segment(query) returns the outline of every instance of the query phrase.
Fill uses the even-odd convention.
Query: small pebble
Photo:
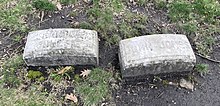
[[[90,4],[91,4],[93,0],[83,0],[85,3]]]
[[[60,17],[63,19],[66,17],[62,16]]]
[[[50,18],[53,16],[49,15],[47,16]]]
[[[74,25],[74,26],[78,26],[80,23],[79,22],[75,22]]]

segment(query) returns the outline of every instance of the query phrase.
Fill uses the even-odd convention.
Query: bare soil
[[[119,89],[112,90],[115,103],[119,106],[170,106],[174,105],[183,106],[220,106],[220,68],[219,64],[204,59],[197,56],[197,63],[204,63],[209,64],[210,73],[202,78],[196,71],[194,76],[197,82],[195,86],[196,90],[193,92],[178,86],[164,85],[160,83],[155,82],[152,80],[145,82],[134,84],[126,84],[122,81],[118,80]],[[141,7],[132,7],[131,5],[131,10],[143,12],[148,16],[147,31],[143,32],[147,34],[164,33],[182,33],[175,25],[171,24],[167,15],[166,10],[158,10],[154,5],[150,5],[145,8]],[[74,9],[70,7],[65,7],[61,11],[54,13],[45,13],[43,21],[41,21],[35,17],[29,16],[28,23],[31,28],[41,29],[54,28],[70,28],[74,26],[74,22],[79,22],[85,20],[85,16],[83,13],[80,17],[72,19],[73,18],[68,17],[69,12]],[[102,41],[102,38],[100,38],[100,67],[101,67],[107,70],[112,70],[113,68],[115,73],[120,72],[119,62],[118,57],[118,45],[106,45],[105,41]],[[12,40],[13,36],[17,34],[22,34],[18,32],[10,34],[7,29],[1,31],[0,46],[0,56],[4,61],[4,58],[11,57],[11,54],[22,53],[26,38],[25,38],[19,42],[15,42]],[[56,96],[64,96],[64,94],[69,93],[74,90],[74,86],[67,82],[69,81],[64,81],[65,87],[53,85],[49,82],[45,82],[42,84],[44,89],[49,92],[55,92],[52,86],[57,86],[60,93]],[[214,48],[211,58],[218,60],[220,60],[220,36],[216,34],[216,38],[218,41]],[[175,76],[168,79],[170,81],[176,81],[181,78],[187,76]],[[63,104],[68,106],[68,103]],[[45,68],[41,70],[46,70]]]

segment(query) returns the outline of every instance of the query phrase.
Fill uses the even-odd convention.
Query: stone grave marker
[[[185,35],[175,34],[158,34],[156,35],[150,35],[131,38],[123,40],[120,41],[119,46],[119,58],[121,69],[122,77],[137,77],[146,75],[151,74],[157,74],[174,72],[178,72],[191,71],[193,68],[196,61],[196,58],[189,42],[186,36]]]
[[[98,39],[97,32],[93,30],[77,29],[70,29],[63,28],[59,29],[50,29],[34,31],[29,33],[27,39],[27,40],[24,51],[23,57],[25,61],[28,66],[48,66],[67,65],[90,65],[94,66],[98,65],[99,60],[98,59]]]

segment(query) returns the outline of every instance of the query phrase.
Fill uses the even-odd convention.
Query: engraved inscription
[[[133,61],[139,59],[148,58],[157,57],[161,57],[171,55],[176,55],[180,54],[184,51],[187,51],[189,49],[187,43],[188,42],[182,41],[171,40],[167,40],[165,41],[159,41],[152,43],[154,42],[143,42],[141,41],[129,43],[129,44],[125,49],[126,59],[129,59],[126,61]]]
[[[24,60],[26,61],[27,65],[37,66],[38,65],[46,66],[63,65],[77,65],[75,64],[84,65],[97,65],[98,63],[98,39],[97,32],[92,30],[76,29],[68,29],[63,28],[59,29],[53,29],[41,30],[30,32],[28,36],[27,41],[24,52]],[[41,62],[39,64],[39,61],[43,61]],[[59,61],[56,60],[61,60]]]
[[[196,61],[195,55],[187,38],[185,35],[165,34],[160,34],[156,35],[153,35],[136,37],[120,41],[119,46],[119,50],[120,50],[119,54],[121,69],[122,77],[137,77],[141,75],[154,74],[174,72],[191,71]]]

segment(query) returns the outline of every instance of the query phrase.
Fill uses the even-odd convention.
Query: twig
[[[165,92],[161,92],[156,98],[160,98],[164,93]]]
[[[40,21],[42,22],[44,17],[44,11],[41,12],[41,17]]]
[[[209,58],[206,57],[201,54],[197,53],[195,53],[196,55],[200,57],[208,60],[215,63],[220,63],[220,61]]]

